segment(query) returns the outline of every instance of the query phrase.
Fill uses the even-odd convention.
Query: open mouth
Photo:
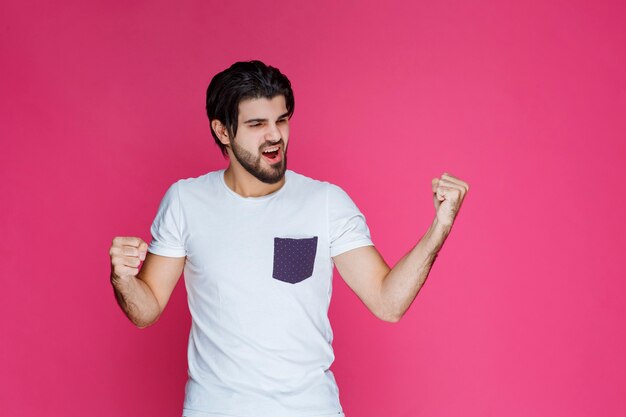
[[[280,161],[280,157],[279,153],[280,151],[280,147],[278,146],[274,146],[272,147],[266,148],[262,153],[263,156],[267,159],[272,162],[276,162]]]

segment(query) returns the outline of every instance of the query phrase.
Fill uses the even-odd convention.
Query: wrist
[[[444,235],[444,237],[448,237],[446,236],[450,233],[452,226],[452,224],[446,224],[439,221],[438,217],[435,216],[435,217],[431,225],[431,230],[435,233],[440,235]]]
[[[121,276],[114,273],[111,273],[110,277],[110,281],[112,285],[116,288],[121,288],[126,286],[131,282],[134,277],[132,276],[127,276],[123,275]]]
[[[427,231],[426,238],[427,245],[431,252],[436,253],[440,250],[447,237],[451,231],[452,225],[445,224],[441,223],[436,217]]]

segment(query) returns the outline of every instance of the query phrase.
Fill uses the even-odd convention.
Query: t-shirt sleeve
[[[330,251],[331,258],[345,252],[360,247],[373,245],[365,217],[347,194],[346,192],[336,185],[330,184],[328,186],[327,202],[329,219]]]
[[[158,211],[150,229],[152,237],[152,239],[147,251],[157,255],[172,257],[185,257],[186,251],[182,240],[181,229],[179,187],[179,183],[173,183],[166,192],[159,206]]]

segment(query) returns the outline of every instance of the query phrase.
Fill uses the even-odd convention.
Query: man
[[[469,185],[447,173],[432,182],[436,216],[426,234],[391,270],[372,243],[364,217],[343,189],[287,170],[289,122],[295,108],[290,82],[279,70],[257,61],[239,62],[214,77],[207,90],[207,111],[214,139],[229,162],[228,168],[174,183],[165,194],[151,228],[152,240],[149,246],[137,237],[116,237],[111,247],[111,280],[117,300],[129,319],[140,328],[151,325],[160,317],[177,282],[184,270],[192,321],[188,354],[189,366],[183,416],[249,416],[294,417],[343,416],[337,386],[330,368],[333,361],[332,332],[327,314],[330,301],[333,266],[372,313],[384,321],[398,322],[415,298],[453,224]]]

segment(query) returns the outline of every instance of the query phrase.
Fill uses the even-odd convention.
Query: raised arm
[[[333,258],[338,271],[344,280],[374,315],[385,321],[398,322],[410,306],[424,283],[439,252],[451,230],[456,215],[469,188],[468,184],[444,172],[441,179],[433,179],[432,185],[433,199],[437,215],[426,233],[414,247],[391,269],[387,265],[378,251],[372,246],[361,247],[341,254]]]
[[[148,245],[142,239],[135,237],[115,237],[110,248],[111,266],[111,274],[110,278],[118,303],[131,322],[140,328],[144,328],[156,322],[165,308],[175,286],[182,274],[186,257],[167,257],[155,255],[147,252]]]

